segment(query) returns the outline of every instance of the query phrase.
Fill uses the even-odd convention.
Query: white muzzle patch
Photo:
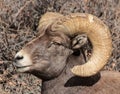
[[[15,66],[18,67],[18,71],[21,70],[21,71],[25,71],[29,70],[30,66],[32,65],[32,61],[29,54],[28,54],[23,50],[19,51],[15,56]],[[23,58],[20,58],[21,57]]]

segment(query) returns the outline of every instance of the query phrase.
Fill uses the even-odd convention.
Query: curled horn
[[[71,70],[72,72],[73,73],[78,76],[82,76],[85,77],[93,75],[100,71],[104,66],[107,62],[111,54],[112,50],[112,43],[110,33],[108,27],[100,20],[96,17],[90,14],[79,13],[76,13],[72,14],[59,18],[59,20],[55,21],[51,28],[52,31],[57,32],[62,32],[69,36],[71,36],[75,34],[86,34],[90,40],[92,44],[93,48],[92,54],[90,58],[85,64],[81,65],[74,66]]]

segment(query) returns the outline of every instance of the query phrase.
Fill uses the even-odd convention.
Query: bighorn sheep
[[[15,58],[15,62],[14,64],[17,68],[18,72],[30,72],[40,77],[44,80],[43,85],[43,94],[75,94],[73,93],[80,94],[111,94],[109,93],[119,94],[120,90],[119,91],[120,85],[120,74],[116,72],[112,72],[104,71],[99,74],[99,72],[104,66],[107,62],[111,54],[112,46],[110,34],[108,27],[100,20],[96,17],[90,14],[81,13],[77,13],[71,14],[64,16],[58,13],[56,13],[48,12],[42,16],[41,20],[40,20],[38,29],[39,31],[39,36],[27,44],[16,54]],[[76,57],[70,54],[74,53],[73,49],[77,49],[81,46],[75,42],[74,37],[79,34],[86,34],[90,40],[92,44],[93,48],[93,51],[90,59],[85,64],[79,65],[77,65],[83,62],[80,56]],[[71,70],[70,72],[70,68],[72,68]]]

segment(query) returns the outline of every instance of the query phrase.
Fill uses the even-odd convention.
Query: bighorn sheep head
[[[90,40],[92,44],[93,48],[93,51],[91,57],[85,64],[81,65],[74,66],[71,70],[75,75],[85,77],[93,75],[100,71],[107,62],[111,54],[112,47],[110,33],[108,27],[100,20],[96,17],[90,14],[82,13],[77,13],[71,14],[64,16],[58,13],[56,13],[48,12],[42,16],[41,20],[40,20],[38,29],[39,31],[39,36],[26,45],[23,49],[16,54],[15,59],[16,60],[15,64],[18,68],[18,71],[22,72],[29,71],[37,71],[43,76],[50,77],[54,77],[60,74],[61,70],[62,71],[66,64],[66,60],[69,55],[72,54],[72,48],[71,50],[69,49],[71,40],[69,39],[72,37],[79,34],[86,34]]]

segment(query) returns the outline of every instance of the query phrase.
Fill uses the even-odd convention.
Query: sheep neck
[[[83,56],[82,54],[79,56],[71,56],[68,60],[68,62],[62,73],[58,77],[48,81],[43,81],[43,83],[42,94],[66,94],[66,92],[71,91],[72,93],[72,90],[75,91],[74,89],[77,89],[72,87],[82,86],[91,86],[99,80],[100,76],[99,74],[92,77],[90,77],[84,78],[75,76],[71,73],[70,69],[74,66],[82,63],[86,61],[83,60]],[[85,88],[83,87],[78,87],[81,88]],[[85,93],[87,94],[87,92]]]

